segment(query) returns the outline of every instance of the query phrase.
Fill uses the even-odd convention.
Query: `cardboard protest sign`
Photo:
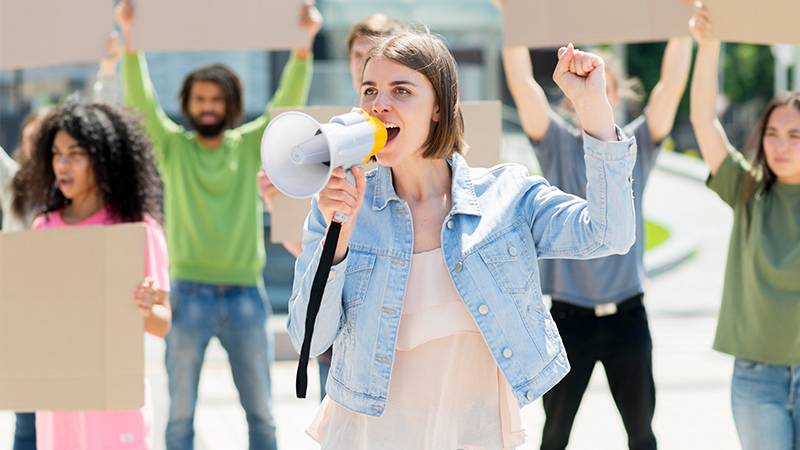
[[[112,29],[112,3],[106,0],[57,1],[47,0],[0,0],[0,69],[30,68],[73,63],[95,63],[103,56],[108,36]]]
[[[504,46],[525,46],[531,48],[545,48],[562,46],[570,42],[581,45],[660,41],[674,37],[688,35],[688,23],[693,11],[691,6],[680,0],[608,0],[600,1],[578,0],[503,0],[503,20]]]
[[[710,14],[712,22],[712,35],[722,41],[758,44],[791,44],[800,45],[800,31],[797,26],[800,19],[800,1],[794,0],[774,0],[756,3],[750,0],[703,0]]]
[[[462,102],[461,107],[464,118],[465,138],[469,148],[464,156],[471,167],[490,167],[500,163],[500,157],[502,133],[501,101],[480,101],[478,102]]]
[[[0,408],[21,411],[44,410],[91,410],[140,408],[144,400],[144,353],[143,320],[132,300],[133,290],[144,279],[146,230],[143,224],[110,225],[0,233]]]
[[[280,243],[286,241],[302,241],[303,225],[311,207],[311,199],[294,199],[279,193],[273,197],[273,211],[271,215],[270,234],[270,241],[273,243]]]
[[[137,0],[136,5],[136,19],[132,33],[136,48],[145,51],[197,51],[243,49],[260,49],[283,50],[308,47],[311,38],[298,26],[303,0],[230,0],[226,1],[210,0]]]

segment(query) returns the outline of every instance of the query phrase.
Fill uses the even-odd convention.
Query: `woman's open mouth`
[[[400,127],[398,125],[388,122],[385,125],[387,132],[387,143],[392,141],[398,135],[400,131]]]

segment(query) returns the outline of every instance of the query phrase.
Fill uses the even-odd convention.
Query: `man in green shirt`
[[[117,19],[124,35],[126,52],[123,58],[123,90],[126,104],[139,110],[155,148],[157,161],[165,187],[165,221],[170,259],[171,295],[174,304],[172,332],[167,336],[166,364],[169,381],[170,405],[166,436],[167,448],[171,450],[193,449],[193,422],[200,372],[206,346],[215,335],[228,353],[233,376],[248,421],[250,450],[276,448],[275,425],[271,412],[269,344],[265,326],[267,314],[265,293],[261,276],[265,261],[263,234],[263,210],[258,198],[256,176],[260,167],[260,139],[270,117],[270,107],[296,107],[305,105],[310,84],[312,59],[310,45],[321,26],[322,18],[314,6],[306,5],[301,12],[300,26],[309,33],[309,48],[294,50],[284,69],[278,89],[263,115],[253,121],[234,128],[241,118],[243,106],[241,82],[231,70],[219,63],[203,67],[187,75],[180,93],[181,110],[192,130],[187,130],[171,121],[159,106],[148,72],[144,56],[135,50],[130,31],[135,16],[131,0],[124,0],[117,12]]]

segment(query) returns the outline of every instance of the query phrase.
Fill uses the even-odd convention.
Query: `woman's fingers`
[[[571,43],[566,47],[560,48],[558,52],[559,60],[554,73],[554,79],[567,74],[573,74],[582,77],[588,76],[593,70],[602,65],[601,59],[596,55],[578,50],[574,49],[573,45]]]
[[[337,202],[341,203],[345,203],[353,205],[357,202],[357,198],[353,193],[341,190],[329,190],[320,193],[320,200],[322,201],[323,198],[328,201],[335,203]]]
[[[363,170],[357,167],[351,168],[352,178],[348,179],[345,171],[341,168],[337,168],[332,171],[332,175],[326,187],[320,192],[318,205],[326,220],[330,220],[338,212],[352,218],[357,214],[363,199],[366,188],[366,182]]]
[[[331,180],[323,191],[342,191],[347,193],[355,198],[358,196],[358,192],[356,186],[354,185],[348,180],[344,178],[332,178]]]
[[[363,201],[366,189],[366,182],[365,175],[362,169],[358,167],[354,167],[352,170],[356,182],[357,204],[360,205]]]
[[[691,33],[696,40],[705,39],[711,35],[712,27],[709,12],[704,7],[696,9],[695,13],[691,19],[689,24]]]
[[[559,55],[559,59],[556,67],[554,72],[555,76],[559,77],[566,73],[570,72],[570,66],[572,62],[574,54],[574,49],[571,43],[568,46],[560,48],[558,53]]]
[[[593,59],[591,54],[585,54],[585,58],[583,59],[583,63],[582,68],[584,72],[584,73],[588,74],[589,73],[593,70],[594,66],[594,59]]]
[[[591,53],[575,50],[569,72],[581,77],[587,77],[595,68],[601,65],[599,57]]]

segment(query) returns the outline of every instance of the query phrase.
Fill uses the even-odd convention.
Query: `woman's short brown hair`
[[[445,159],[451,157],[454,152],[463,153],[467,147],[464,138],[464,127],[462,114],[458,98],[459,90],[455,58],[441,39],[427,31],[413,31],[409,30],[386,38],[376,43],[365,60],[364,68],[372,58],[382,57],[403,65],[425,76],[433,86],[437,105],[439,109],[439,121],[431,123],[431,128],[422,157],[434,159]]]
[[[363,19],[354,25],[347,36],[347,45],[348,53],[351,51],[356,39],[363,37],[374,39],[383,38],[400,32],[406,29],[405,25],[401,22],[395,19],[389,17],[383,14],[373,14]]]

